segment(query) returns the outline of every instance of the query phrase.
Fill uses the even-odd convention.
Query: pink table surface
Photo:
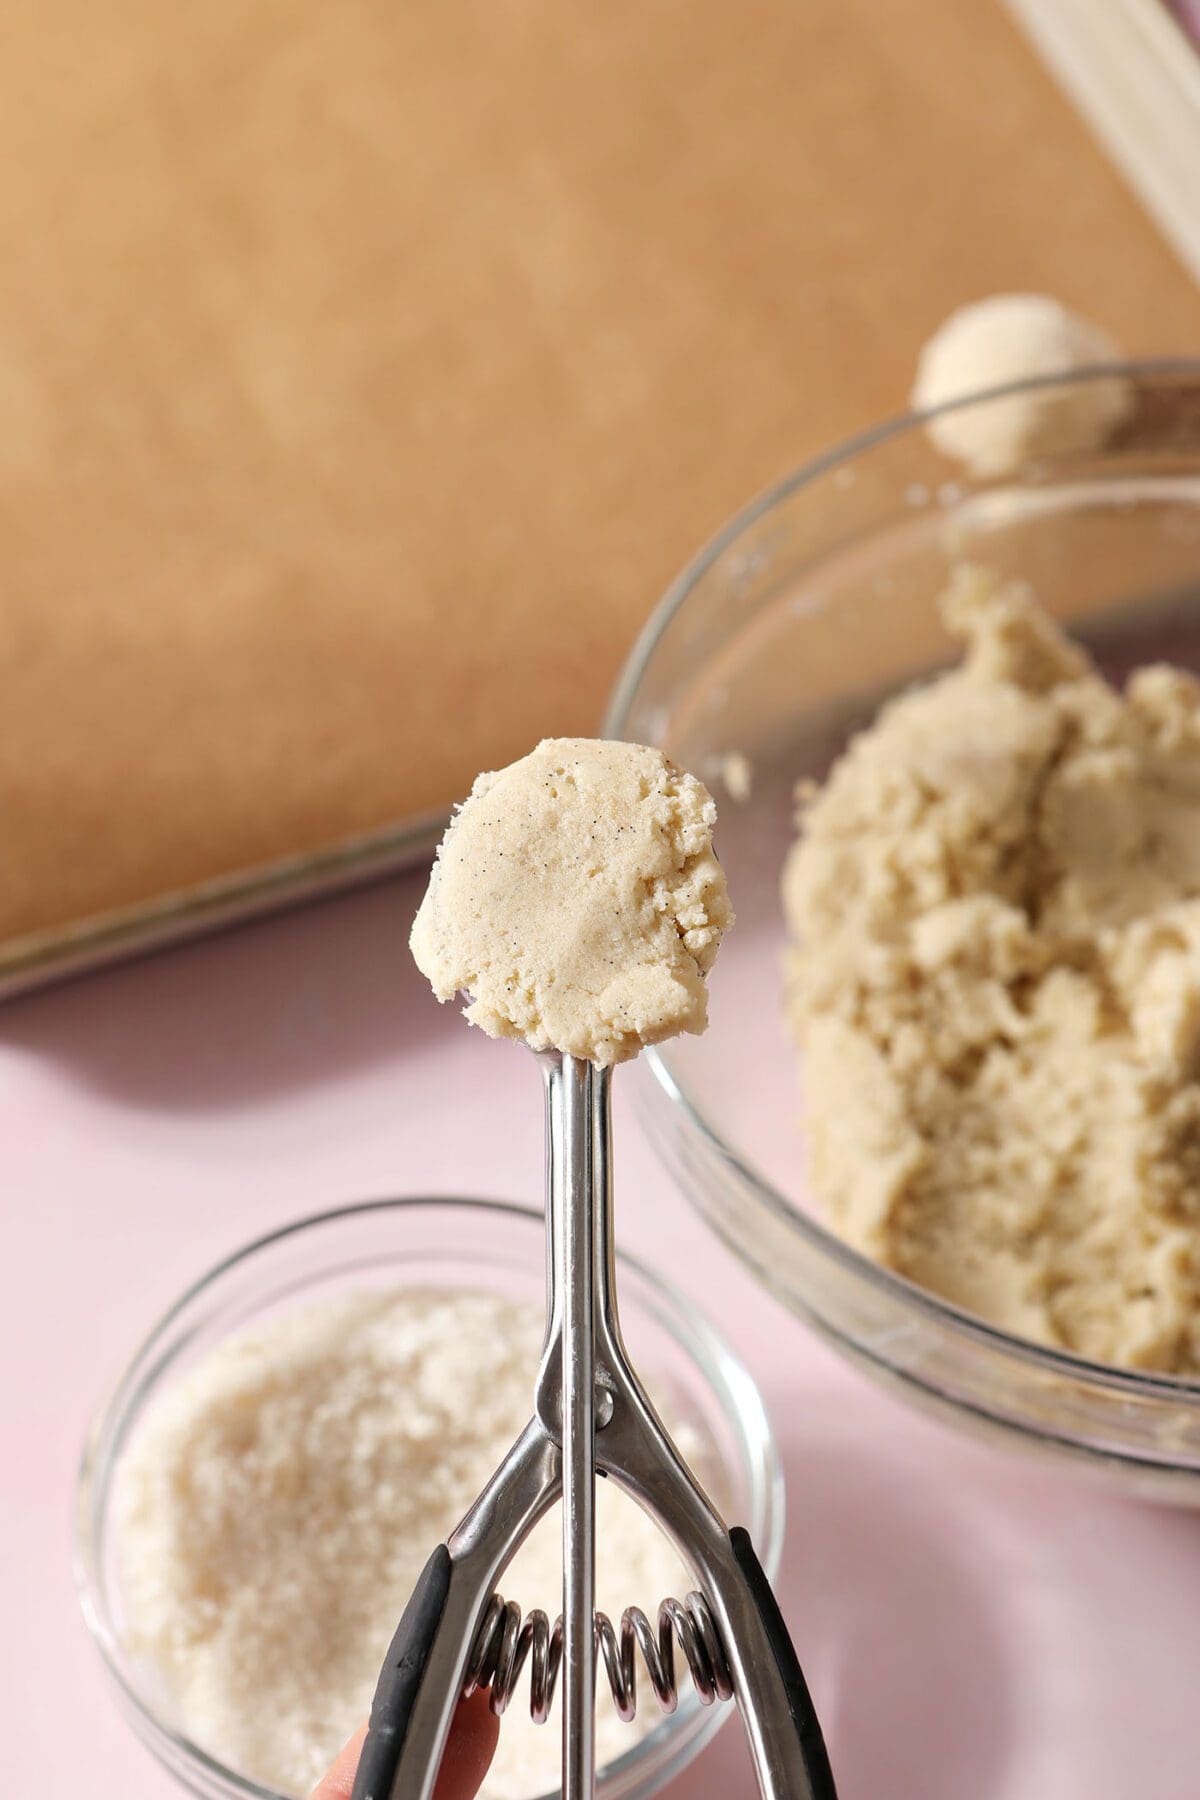
[[[193,1275],[252,1234],[340,1200],[410,1191],[537,1198],[542,1164],[539,1083],[525,1052],[489,1043],[431,1001],[408,961],[403,939],[420,887],[409,879],[25,1000],[0,1012],[0,1119],[6,1258],[3,1328],[3,1634],[6,1791],[13,1796],[145,1800],[174,1790],[116,1713],[77,1611],[69,1568],[73,1477],[87,1421],[136,1339]],[[782,1440],[789,1481],[789,1530],[780,1593],[826,1727],[843,1800],[1190,1800],[1200,1791],[1200,1518],[1117,1500],[963,1439],[876,1391],[760,1292],[689,1210],[641,1138],[617,1082],[620,1239],[674,1274],[718,1318],[763,1385]],[[736,1724],[668,1792],[708,1800],[752,1789]]]

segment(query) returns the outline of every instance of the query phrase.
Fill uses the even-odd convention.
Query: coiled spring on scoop
[[[639,1651],[659,1706],[666,1714],[675,1712],[679,1695],[675,1664],[676,1641],[688,1667],[696,1693],[704,1706],[733,1696],[732,1674],[711,1609],[702,1594],[693,1591],[684,1603],[670,1597],[659,1603],[656,1632],[644,1611],[634,1605],[624,1610],[618,1630],[605,1612],[595,1614],[595,1642],[619,1718],[628,1722],[635,1717],[637,1706],[637,1672],[635,1651]],[[492,1711],[499,1716],[507,1709],[527,1660],[530,1664],[530,1714],[536,1723],[545,1723],[551,1710],[562,1656],[563,1630],[561,1615],[551,1626],[547,1613],[535,1608],[523,1619],[517,1603],[492,1595],[468,1659],[463,1692],[466,1697],[478,1689],[490,1689]]]

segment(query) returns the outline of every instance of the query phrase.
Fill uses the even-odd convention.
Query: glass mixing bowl
[[[605,723],[608,735],[656,744],[710,783],[721,807],[719,845],[738,919],[714,976],[711,1032],[647,1052],[637,1089],[647,1130],[704,1216],[768,1287],[865,1369],[958,1422],[1072,1461],[1139,1493],[1200,1502],[1200,1384],[1090,1364],[1000,1332],[857,1255],[821,1224],[804,1189],[796,1059],[782,1021],[781,865],[792,838],[797,778],[819,777],[887,694],[958,659],[938,616],[937,599],[955,565],[972,560],[1031,581],[1043,604],[1091,647],[1110,674],[1157,656],[1200,670],[1200,362],[1136,364],[1124,369],[1135,403],[1125,424],[1102,449],[1043,458],[1007,476],[976,480],[936,451],[919,416],[883,426],[805,468],[750,505],[698,557],[668,592],[625,668]],[[1018,392],[1052,395],[1067,383],[1052,379],[1002,389],[938,410],[980,416]]]
[[[202,1277],[153,1328],[92,1428],[82,1465],[76,1514],[76,1572],[83,1610],[120,1701],[137,1734],[184,1787],[208,1800],[288,1800],[219,1763],[189,1738],[152,1672],[125,1647],[111,1504],[115,1471],[141,1416],[167,1386],[220,1340],[275,1311],[331,1295],[373,1287],[466,1286],[543,1304],[545,1276],[543,1214],[519,1206],[481,1200],[413,1198],[355,1205],[305,1219],[248,1245]],[[705,1480],[728,1520],[746,1524],[770,1579],[778,1570],[784,1526],[783,1472],[763,1402],[751,1376],[702,1313],[677,1290],[631,1258],[617,1256],[622,1320],[632,1357],[660,1402],[697,1435]],[[644,1800],[688,1763],[734,1709],[727,1704],[702,1708],[685,1681],[677,1710],[601,1771],[598,1790],[605,1800]],[[648,1684],[642,1684],[640,1705],[654,1705]]]

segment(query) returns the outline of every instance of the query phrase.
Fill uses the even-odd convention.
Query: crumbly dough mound
[[[1119,361],[1120,349],[1106,333],[1047,296],[1020,293],[994,296],[960,309],[947,319],[921,351],[911,403],[922,410],[1008,383]],[[1132,408],[1132,392],[1126,380],[1115,377],[1010,397],[930,421],[928,432],[937,448],[981,476],[1001,474],[1036,456],[1097,448]]]
[[[946,621],[968,644],[962,667],[891,702],[849,747],[822,788],[802,795],[802,834],[785,868],[784,899],[792,935],[788,1006],[804,1056],[809,1178],[837,1228],[860,1249],[951,1300],[1017,1333],[1109,1362],[1190,1374],[1200,1373],[1200,683],[1172,667],[1143,667],[1117,694],[1018,586],[1001,587],[979,571],[962,571],[945,602]]]
[[[537,1050],[556,1049],[603,1065],[634,1057],[642,1047],[682,1032],[703,1032],[707,1022],[706,976],[732,917],[724,876],[711,845],[716,809],[706,789],[652,748],[602,740],[550,739],[502,771],[480,775],[446,833],[410,937],[414,958],[441,1001],[467,991],[466,1017],[491,1035],[521,1038]]]

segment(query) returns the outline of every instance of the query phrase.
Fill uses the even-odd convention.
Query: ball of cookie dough
[[[521,1038],[536,1050],[556,1049],[605,1067],[680,1032],[702,1033],[707,1021],[706,977],[733,916],[712,839],[716,808],[703,785],[651,747],[588,739],[550,739],[506,769],[481,775],[446,832],[410,938],[414,958],[441,1000],[467,992],[466,1018],[493,1036]]]
[[[1007,383],[1108,364],[1120,359],[1120,348],[1104,331],[1048,296],[1018,293],[993,296],[960,309],[947,319],[921,351],[911,403],[923,411]],[[1061,454],[1099,447],[1132,407],[1132,392],[1128,381],[1116,376],[1011,395],[930,419],[926,430],[936,447],[981,477],[1004,473],[1039,455]]]

